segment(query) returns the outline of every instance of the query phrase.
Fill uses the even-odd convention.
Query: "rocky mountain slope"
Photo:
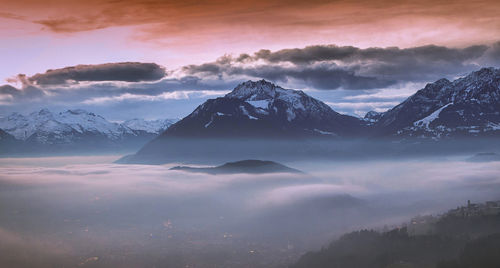
[[[312,136],[335,137],[358,136],[365,125],[364,121],[354,117],[337,113],[324,103],[307,95],[301,91],[282,88],[264,80],[254,82],[249,80],[237,86],[234,90],[223,97],[209,100],[198,107],[189,115],[174,125],[165,132],[162,137],[174,136],[183,137],[263,137],[267,138],[274,137],[305,137]]]
[[[283,155],[296,155],[298,151],[305,152],[310,151],[311,147],[322,147],[318,144],[311,145],[303,142],[307,139],[326,140],[349,138],[357,138],[366,134],[367,122],[358,118],[337,113],[326,104],[309,96],[301,91],[282,88],[264,80],[254,82],[249,80],[237,86],[234,90],[223,97],[208,100],[196,108],[192,113],[173,125],[157,138],[147,144],[135,154],[122,158],[117,162],[124,163],[136,163],[157,164],[176,161],[197,162],[209,161],[220,162],[234,161],[234,159],[263,158],[275,159]]]
[[[135,118],[136,119],[132,119],[124,121],[121,125],[125,127],[127,127],[135,131],[143,131],[149,133],[157,134],[161,134],[163,132],[173,124],[179,120],[177,119],[172,119],[147,120]]]
[[[433,83],[428,84],[405,101],[383,114],[381,118],[377,120],[375,127],[379,136],[420,137],[438,139],[448,137],[469,137],[473,136],[494,137],[500,135],[500,69],[484,68],[452,82],[446,79],[441,79]]]

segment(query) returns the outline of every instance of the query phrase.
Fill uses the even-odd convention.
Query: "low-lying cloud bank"
[[[320,45],[273,51],[263,49],[251,54],[225,55],[214,61],[196,65],[189,65],[173,70],[168,70],[154,63],[140,63],[132,62],[91,65],[81,65],[52,70],[30,76],[21,74],[7,81],[20,84],[19,88],[9,85],[0,86],[0,112],[26,109],[27,106],[64,106],[93,107],[112,104],[114,110],[123,110],[122,103],[151,108],[151,113],[158,115],[159,110],[167,101],[183,99],[191,103],[190,108],[194,108],[208,97],[223,95],[240,82],[251,79],[266,79],[286,87],[305,90],[332,103],[340,103],[339,111],[353,114],[365,112],[371,108],[381,110],[391,106],[389,102],[400,101],[427,83],[442,78],[453,79],[483,67],[500,66],[500,42],[496,43],[476,45],[462,48],[454,48],[434,45],[406,48],[391,47],[383,48],[359,48],[350,46]],[[181,117],[189,112],[187,110],[170,116]],[[386,95],[399,97],[387,101]],[[364,95],[364,100],[355,98]],[[391,93],[400,90],[401,94]],[[177,107],[171,107],[174,113]]]
[[[455,161],[418,160],[403,162],[385,161],[348,163],[316,162],[295,162],[288,165],[310,172],[305,174],[231,175],[209,175],[170,171],[168,166],[155,166],[99,164],[97,160],[86,157],[76,157],[69,159],[56,158],[38,159],[0,159],[0,239],[0,254],[0,264],[14,260],[37,267],[53,264],[73,266],[88,260],[111,266],[126,264],[136,266],[160,265],[180,258],[182,266],[195,263],[204,268],[209,260],[223,266],[251,264],[255,266],[267,267],[292,260],[303,252],[324,244],[337,235],[348,230],[400,223],[417,214],[441,212],[470,200],[477,202],[500,198],[500,162],[474,163]],[[32,252],[33,258],[24,258],[20,252]]]

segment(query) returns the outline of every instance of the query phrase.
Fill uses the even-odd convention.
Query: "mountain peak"
[[[228,93],[225,97],[232,98],[236,98],[244,100],[260,100],[271,99],[276,96],[276,89],[281,89],[283,88],[263,79],[258,81],[253,81],[249,80],[238,85],[232,92]]]
[[[488,83],[496,79],[497,80],[497,82],[500,77],[500,69],[496,69],[494,67],[490,67],[486,68],[483,68],[477,71],[473,72],[469,75],[461,79],[470,82],[479,81]]]
[[[79,109],[69,109],[64,112],[60,114],[65,114],[80,115],[84,114],[84,115],[86,114],[92,116],[97,116],[94,113],[86,111],[87,110]]]
[[[495,73],[499,71],[499,69],[495,69],[494,67],[485,67],[475,72],[473,72],[473,74],[481,76],[479,75],[490,75]]]
[[[377,112],[372,110],[372,111],[367,112],[363,118],[365,121],[374,122],[378,121],[383,115],[383,113],[381,112]]]
[[[383,131],[397,133],[397,135],[405,135],[437,138],[454,135],[470,136],[479,135],[493,135],[499,129],[500,119],[498,108],[500,101],[500,70],[490,67],[478,70],[451,82],[445,79],[441,79],[433,83],[430,83],[399,105],[384,114],[377,124]]]
[[[42,108],[38,113],[38,115],[47,115],[51,114],[50,110],[49,110],[46,108]]]
[[[434,84],[444,86],[442,85],[447,85],[452,83],[449,80],[445,78],[442,78],[438,80],[433,83]]]

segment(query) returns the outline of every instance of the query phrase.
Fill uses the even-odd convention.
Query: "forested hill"
[[[379,232],[371,230],[363,230],[350,233],[345,235],[319,251],[306,253],[300,259],[292,268],[337,267],[379,268],[414,267],[459,268],[471,268],[475,267],[488,268],[500,268],[500,213],[499,202],[490,202],[486,204],[470,204],[465,207],[458,208],[438,217],[421,217],[413,219],[410,223],[387,232]]]

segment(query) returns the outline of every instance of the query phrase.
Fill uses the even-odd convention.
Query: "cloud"
[[[388,86],[394,83],[393,81],[381,80],[375,77],[362,76],[358,75],[352,70],[338,68],[335,64],[323,64],[308,66],[290,66],[270,65],[246,66],[234,65],[230,62],[221,63],[218,61],[214,63],[208,63],[200,65],[190,65],[183,68],[184,71],[191,75],[209,76],[226,77],[246,77],[250,79],[265,79],[280,83],[284,83],[295,80],[304,83],[313,88],[320,89],[335,89],[339,88],[354,89],[365,89],[380,88]]]
[[[267,191],[256,197],[256,199],[251,201],[252,206],[274,206],[291,205],[296,202],[306,199],[321,197],[333,197],[345,195],[346,192],[359,194],[367,191],[363,187],[327,184],[307,184],[305,185],[298,185],[279,187]]]
[[[282,62],[290,62],[296,64],[302,64],[323,61],[328,61],[335,60],[348,63],[371,60],[378,62],[386,62],[406,60],[422,60],[438,62],[443,61],[451,62],[456,61],[461,62],[470,59],[474,59],[483,54],[489,47],[485,45],[477,45],[464,48],[450,48],[441,46],[431,45],[400,49],[402,48],[395,47],[381,48],[375,47],[363,49],[351,46],[323,45],[317,45],[313,46],[308,46],[304,48],[284,49],[273,52],[265,49],[258,51],[252,56],[239,55],[237,61],[262,60],[273,63]]]
[[[266,249],[259,252],[259,256],[276,257],[276,253],[291,243],[298,251],[285,251],[286,255],[304,252],[307,247],[324,244],[326,235],[334,236],[349,229],[381,227],[385,224],[400,224],[421,213],[441,213],[467,201],[480,202],[498,198],[500,181],[498,174],[499,162],[473,163],[458,161],[439,161],[434,158],[413,160],[337,162],[328,161],[294,162],[292,166],[302,170],[310,170],[310,174],[263,174],[212,175],[188,173],[168,170],[173,165],[126,165],[110,164],[115,158],[107,156],[80,156],[70,157],[0,159],[0,191],[2,198],[3,224],[0,230],[0,265],[11,268],[13,258],[31,267],[71,267],[97,255],[99,264],[116,267],[128,263],[142,267],[165,262],[168,252],[176,252],[180,248],[185,249],[189,263],[205,263],[215,244],[224,264],[230,256],[231,263],[241,263],[241,256],[248,256],[249,248]],[[69,262],[54,264],[60,258]],[[269,252],[267,244],[277,249]]]
[[[88,104],[105,104],[111,102],[134,101],[150,101],[173,100],[188,99],[192,96],[197,94],[199,98],[208,97],[216,97],[224,95],[227,91],[189,91],[185,90],[183,91],[164,92],[158,95],[146,95],[126,93],[118,96],[108,97],[99,97],[88,99],[81,103]]]
[[[496,43],[492,45],[477,45],[460,48],[455,48],[433,45],[405,48],[392,47],[384,48],[369,48],[363,49],[351,46],[320,45],[274,51],[266,50],[259,50],[252,55],[244,54],[234,57],[226,55],[213,62],[196,65],[185,66],[182,70],[191,75],[226,77],[239,75],[258,79],[263,78],[279,82],[287,82],[291,80],[315,89],[370,89],[383,88],[401,83],[418,82],[431,82],[443,77],[453,78],[487,65],[500,66],[500,44]]]
[[[375,38],[390,43],[409,41],[409,43],[450,40],[457,42],[478,41],[490,40],[492,36],[498,36],[499,23],[498,14],[499,8],[493,0],[440,2],[432,1],[395,1],[391,0],[379,1],[375,5],[370,1],[295,1],[276,0],[240,1],[229,4],[225,1],[186,1],[163,0],[140,1],[136,0],[114,1],[100,1],[94,0],[74,2],[53,0],[50,5],[42,5],[35,1],[1,1],[2,6],[9,12],[4,12],[5,17],[19,17],[42,26],[47,31],[64,34],[102,29],[113,27],[135,27],[138,38],[146,40],[168,38],[182,41],[193,46],[193,38],[201,38],[199,44],[206,44],[218,39],[221,43],[231,38],[250,42],[260,38],[266,38],[275,42],[302,40],[302,44],[323,40],[339,42],[345,40],[349,41],[359,39],[361,42]],[[463,38],[463,32],[470,34],[467,38]],[[416,34],[412,34],[415,28],[419,29]],[[242,36],[254,39],[243,40]]]
[[[120,63],[112,63],[93,65],[80,65],[58,69],[48,70],[44,73],[39,73],[32,76],[28,77],[28,81],[38,86],[61,85],[76,83],[83,81],[118,81],[131,82],[152,81],[159,80],[165,76],[165,69],[157,64],[153,63],[125,62]]]
[[[96,65],[81,65],[52,70],[30,76],[20,75],[8,82],[20,82],[21,88],[5,85],[0,88],[0,110],[14,110],[21,106],[27,113],[40,107],[67,106],[61,109],[78,107],[94,111],[95,107],[113,103],[115,109],[123,109],[155,113],[146,116],[152,118],[164,118],[164,114],[156,114],[164,109],[160,104],[168,102],[171,108],[173,101],[180,102],[184,100],[182,112],[175,106],[179,112],[172,113],[169,117],[182,117],[188,114],[190,107],[194,108],[208,98],[222,95],[243,81],[265,79],[287,88],[301,89],[323,101],[332,104],[333,108],[343,113],[361,115],[371,110],[383,111],[392,107],[421,88],[428,82],[432,82],[441,78],[455,79],[479,68],[489,66],[500,67],[500,42],[488,45],[483,44],[459,48],[431,45],[406,48],[391,47],[383,48],[360,48],[352,46],[320,45],[272,51],[262,49],[250,54],[225,55],[211,62],[188,65],[166,72],[164,68],[154,63],[112,63]],[[111,112],[104,111],[103,115],[108,116]],[[114,104],[124,103],[119,107]],[[152,103],[158,104],[153,108]],[[124,120],[129,118],[118,118]]]
[[[34,86],[28,85],[23,86],[20,90],[10,85],[2,85],[0,88],[0,104],[8,104],[13,101],[24,100],[29,100],[38,99],[42,98],[45,94],[43,90]],[[2,102],[2,99],[9,100],[6,102]]]

